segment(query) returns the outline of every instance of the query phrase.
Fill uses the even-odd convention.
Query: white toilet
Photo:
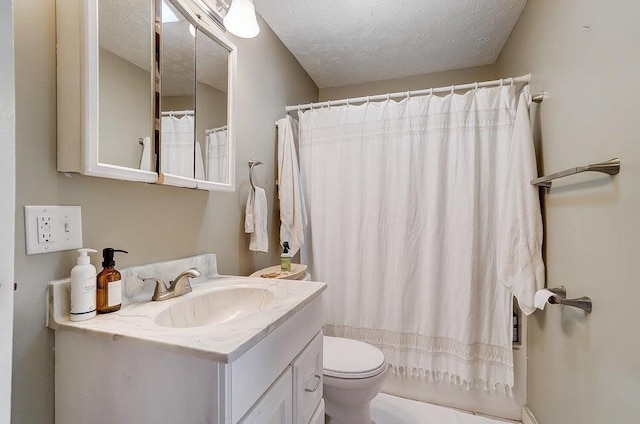
[[[323,341],[323,369],[324,380],[323,389],[326,408],[326,414],[329,418],[328,424],[371,424],[370,411],[370,402],[380,391],[387,366],[383,353],[377,348],[369,344],[350,339],[324,336]]]

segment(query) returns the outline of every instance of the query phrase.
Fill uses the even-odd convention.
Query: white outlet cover
[[[25,206],[26,253],[29,255],[76,249],[83,247],[82,238],[82,231],[81,206]],[[50,217],[50,237],[48,242],[39,242],[39,226],[38,217]]]

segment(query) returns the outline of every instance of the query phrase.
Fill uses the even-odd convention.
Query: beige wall
[[[529,319],[529,405],[540,424],[617,423],[636,423],[640,418],[640,337],[638,331],[637,305],[640,293],[637,263],[640,257],[640,131],[637,125],[640,120],[640,49],[639,3],[631,0],[603,2],[599,0],[530,0],[496,64],[501,75],[531,72],[533,92],[543,90],[549,93],[542,105],[534,108],[543,172],[549,173],[580,165],[619,157],[622,162],[621,174],[613,178],[596,174],[578,176],[561,181],[545,196],[547,284],[551,287],[565,285],[570,297],[591,296],[594,304],[593,313],[585,317],[580,311],[551,306]]]
[[[429,74],[411,76],[403,78],[393,79],[339,87],[325,88],[321,88],[319,94],[320,100],[325,101],[388,93],[439,87],[457,84],[462,84],[495,79],[496,75],[495,67],[491,65],[484,66]]]
[[[311,80],[262,20],[260,37],[250,40],[234,39],[238,47],[237,125],[238,129],[237,172],[237,190],[233,193],[215,193],[79,176],[68,177],[56,172],[56,97],[54,0],[21,0],[15,2],[17,148],[16,243],[16,277],[19,287],[15,295],[14,371],[13,380],[13,423],[53,423],[54,388],[53,383],[53,333],[45,328],[46,285],[49,280],[68,276],[76,255],[70,252],[25,256],[23,205],[32,204],[82,205],[84,245],[100,249],[109,246],[127,249],[131,254],[119,256],[118,266],[122,267],[209,252],[217,253],[221,273],[246,275],[257,269],[278,263],[278,218],[274,212],[275,195],[274,184],[276,152],[274,121],[284,115],[284,105],[317,100],[318,90]],[[270,254],[248,254],[248,240],[243,231],[244,208],[248,191],[247,161],[250,157],[261,160],[266,164],[256,169],[259,183],[268,183]],[[99,264],[101,258],[93,257],[93,264]]]
[[[99,60],[100,65],[99,108],[100,117],[99,134],[99,154],[100,162],[134,168],[139,168],[142,151],[142,147],[137,139],[152,136],[153,117],[151,83],[151,76],[149,72],[105,49],[101,48]]]

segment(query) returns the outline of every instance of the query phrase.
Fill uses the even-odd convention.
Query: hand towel
[[[543,229],[538,188],[530,184],[531,180],[537,177],[536,159],[527,102],[528,94],[527,86],[520,95],[513,131],[508,163],[506,182],[502,197],[503,204],[500,221],[503,225],[498,237],[498,266],[499,278],[517,299],[520,308],[527,316],[535,311],[534,298],[535,293],[544,287],[544,266],[542,254]]]
[[[255,189],[250,190],[246,206],[245,229],[245,233],[251,233],[249,250],[263,252],[268,252],[267,214],[267,200],[265,190],[259,187],[255,187]]]
[[[300,186],[299,165],[295,146],[298,135],[298,122],[289,116],[278,121],[278,194],[280,205],[280,243],[289,242],[291,256],[295,255],[304,243],[304,229],[307,224],[307,216]]]
[[[150,137],[146,136],[143,140],[143,150],[140,162],[139,169],[146,171],[155,171],[154,167],[152,164],[152,150]]]

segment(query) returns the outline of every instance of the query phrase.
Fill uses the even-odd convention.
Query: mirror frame
[[[58,26],[62,24],[60,18],[64,21],[64,25],[73,25],[80,36],[73,40],[72,31],[64,32],[67,36],[60,40],[61,32],[58,32],[58,45],[62,42],[66,43],[65,58],[58,57],[58,73],[65,82],[58,81],[58,113],[67,112],[60,122],[64,122],[63,128],[58,127],[58,137],[63,139],[78,140],[80,148],[75,147],[71,151],[71,146],[61,149],[58,145],[58,170],[62,171],[68,159],[79,164],[74,171],[85,175],[140,182],[157,183],[159,174],[156,172],[143,170],[100,162],[99,153],[99,39],[98,0],[74,0],[64,12],[63,16],[58,17]],[[61,64],[70,64],[67,69],[61,69]],[[60,91],[67,91],[64,97],[60,95]],[[152,25],[150,38],[155,34]],[[148,83],[153,87],[153,78]],[[148,128],[153,129],[153,120]],[[153,54],[149,57],[153,60]],[[77,82],[73,83],[74,77]],[[73,3],[77,3],[74,8]]]
[[[237,48],[224,34],[212,20],[208,19],[206,13],[196,4],[182,0],[167,0],[177,7],[196,29],[201,31],[229,51],[228,62],[227,103],[227,132],[229,163],[228,169],[229,173],[227,183],[215,182],[162,173],[162,169],[158,169],[158,184],[168,185],[212,191],[222,191],[231,192],[235,191],[236,140],[235,123],[235,104],[234,97],[236,81],[237,63]],[[160,168],[162,151],[160,146],[158,163]],[[162,47],[162,35],[160,41]],[[197,14],[196,10],[202,12]],[[196,109],[196,119],[198,113]]]

